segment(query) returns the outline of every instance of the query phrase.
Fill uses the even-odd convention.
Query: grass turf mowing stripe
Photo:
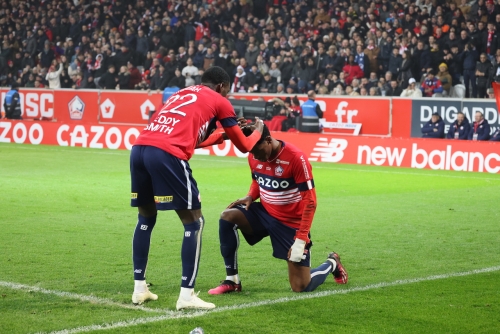
[[[389,287],[412,284],[421,282],[460,277],[484,273],[494,272],[500,270],[500,266],[496,266],[486,268],[454,273],[428,276],[429,277],[400,280],[390,282],[384,282],[358,287],[344,289],[323,291],[307,294],[302,294],[292,297],[286,297],[270,300],[266,300],[255,302],[217,308],[210,311],[196,311],[187,313],[171,311],[167,314],[153,317],[139,318],[123,321],[104,324],[86,326],[51,332],[48,334],[71,334],[102,330],[121,328],[156,322],[186,318],[192,318],[220,312],[230,311],[270,305],[300,300],[324,297],[326,296],[346,294],[355,292],[359,292]]]
[[[124,304],[113,301],[108,299],[92,296],[84,295],[68,292],[54,290],[50,290],[34,286],[30,286],[11,282],[0,281],[0,286],[16,290],[24,290],[36,292],[46,294],[54,295],[65,298],[81,300],[82,301],[91,303],[130,309],[156,313],[163,313],[170,312],[170,310],[154,309],[148,308],[141,306],[136,306],[128,304]]]

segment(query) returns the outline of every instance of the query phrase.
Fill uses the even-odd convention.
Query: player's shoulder
[[[290,159],[296,159],[301,160],[301,158],[307,160],[305,155],[301,149],[296,146],[292,144],[287,142],[283,142],[284,148],[283,152],[286,157]]]

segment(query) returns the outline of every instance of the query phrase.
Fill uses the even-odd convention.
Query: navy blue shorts
[[[155,202],[158,210],[201,209],[200,197],[196,182],[192,176],[192,172],[187,161],[182,160],[158,148],[151,146],[136,145],[132,147],[130,158],[131,188],[131,206],[135,207],[149,204]]]
[[[288,253],[294,242],[294,238],[296,233],[296,229],[289,227],[270,215],[265,209],[260,202],[252,202],[248,210],[245,210],[245,206],[237,206],[235,208],[241,211],[245,216],[253,230],[253,235],[247,235],[242,232],[242,233],[249,245],[254,245],[261,241],[265,237],[270,236],[274,257],[279,259],[288,260]],[[302,266],[310,267],[310,248],[312,245],[312,241],[306,245],[306,258],[299,263],[298,264]]]

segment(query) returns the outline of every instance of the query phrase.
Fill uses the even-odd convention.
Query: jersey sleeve
[[[224,133],[213,133],[204,141],[198,145],[197,146],[196,148],[201,148],[210,146],[220,144],[224,141]]]
[[[299,228],[296,233],[295,238],[303,240],[307,243],[310,241],[309,234],[317,204],[311,165],[305,158],[303,154],[295,158],[292,165],[294,178],[302,197],[301,201],[302,215]]]
[[[258,200],[256,199],[260,198],[260,188],[257,182],[253,173],[252,174],[252,182],[249,191],[247,195],[251,197],[253,201]]]
[[[220,95],[218,96],[217,105],[217,115],[216,117],[219,121],[223,127],[230,127],[238,124],[236,115],[234,111],[234,108],[229,101],[229,100]]]
[[[221,96],[217,102],[218,109],[217,118],[224,129],[227,136],[242,153],[246,153],[250,151],[259,140],[262,134],[255,130],[250,136],[246,137],[238,126],[237,119],[233,107],[229,101]]]

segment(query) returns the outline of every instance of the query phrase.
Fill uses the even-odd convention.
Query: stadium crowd
[[[127,89],[162,90],[166,87],[183,87],[199,83],[202,72],[214,64],[223,68],[231,75],[231,92],[304,93],[313,90],[317,93],[334,95],[437,96],[493,97],[491,83],[500,77],[500,6],[493,0],[409,0],[334,0],[330,1],[256,0],[199,0],[193,1],[153,0],[1,0],[0,13],[0,86],[7,86],[14,82],[23,87]]]

